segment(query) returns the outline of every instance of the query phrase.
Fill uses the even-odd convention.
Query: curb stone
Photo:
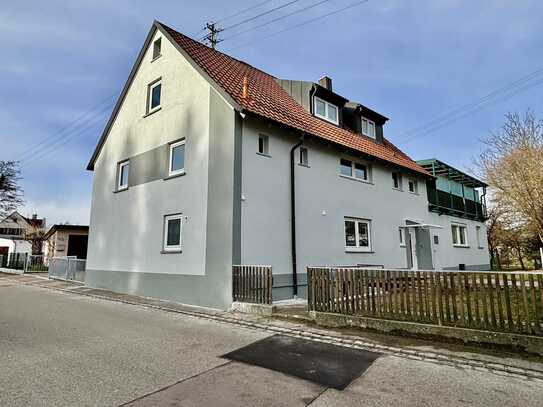
[[[213,320],[217,322],[241,326],[249,329],[282,334],[293,337],[302,337],[309,340],[333,344],[340,346],[364,350],[375,351],[388,355],[414,360],[422,360],[427,362],[492,373],[524,379],[543,381],[543,371],[521,368],[503,364],[474,360],[459,356],[450,356],[433,352],[426,353],[409,349],[404,349],[362,341],[358,338],[341,338],[317,331],[311,330],[303,330],[302,326],[296,329],[277,326],[270,323],[256,323],[238,318],[234,318],[225,312],[212,314],[204,312],[192,311],[169,307],[165,305],[159,305],[143,302],[132,301],[121,298],[113,298],[103,295],[91,294],[81,290],[75,291],[70,288],[61,288],[37,284],[33,286],[97,299],[137,306],[179,314],[201,319]],[[24,282],[23,285],[33,285]],[[21,284],[20,280],[13,281]]]

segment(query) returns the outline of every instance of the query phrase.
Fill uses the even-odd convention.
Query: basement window
[[[362,219],[350,218],[345,218],[344,222],[345,240],[345,250],[350,251],[367,252],[371,251],[371,221]]]
[[[159,38],[155,40],[153,44],[153,51],[152,60],[154,60],[161,56],[161,38]]]
[[[182,214],[174,214],[172,215],[168,215],[164,217],[164,237],[163,250],[166,252],[171,252],[180,251],[182,247],[182,242],[181,238],[182,230]]]
[[[338,107],[317,97],[314,97],[314,114],[318,117],[337,125],[339,124],[338,115]]]

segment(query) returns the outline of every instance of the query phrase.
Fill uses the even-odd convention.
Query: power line
[[[68,124],[68,125],[60,130],[56,135],[55,139],[59,139],[62,138],[64,133],[74,131],[81,123],[82,119],[84,124],[88,119],[88,115],[92,113],[106,103],[109,108],[110,102],[116,95],[111,95],[100,102]],[[50,144],[52,140],[49,136],[22,153],[19,159],[20,162],[28,157],[26,156],[38,150],[41,150],[43,145]]]
[[[540,77],[543,72],[543,68],[535,71],[490,93],[476,101],[466,104],[458,108],[452,110],[427,123],[403,133],[400,136],[412,134],[414,135],[398,142],[398,144],[404,144],[418,138],[429,134],[454,122],[508,97],[515,95],[525,90],[543,83],[543,81]]]
[[[238,16],[247,12],[248,11],[252,10],[272,1],[274,0],[267,0],[252,6],[246,8],[231,15],[215,20],[214,19],[215,23],[217,23],[224,22],[224,21]]]
[[[112,105],[108,105],[100,111],[96,113],[89,118],[82,124],[63,135],[52,140],[44,146],[35,154],[20,160],[22,168],[23,167],[42,158],[55,151],[63,145],[75,137],[83,134],[98,124],[103,120],[103,116],[112,108]]]
[[[222,40],[222,41],[226,41],[252,31],[259,29],[268,25],[289,17],[293,15],[298,14],[302,12],[318,6],[331,0],[322,0],[318,2],[300,9],[294,11],[285,15],[277,17],[262,24],[234,34],[233,35]]]
[[[312,23],[333,15],[337,14],[348,9],[353,8],[369,1],[370,0],[361,0],[350,4],[342,8],[336,10],[314,18],[305,21],[295,25],[273,33],[269,35],[249,42],[229,49],[226,51],[230,51],[234,50],[251,45],[257,41],[262,41],[267,39],[278,35]]]
[[[288,2],[253,16],[234,24],[224,28],[224,31],[231,29],[238,26],[254,20],[266,15],[267,15],[281,9],[289,6],[301,0],[292,0]]]

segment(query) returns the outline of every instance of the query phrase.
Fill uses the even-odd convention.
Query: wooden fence
[[[543,336],[543,272],[493,272],[382,270],[343,268],[312,268],[307,268],[308,280],[308,304],[310,310],[387,319],[472,328],[493,331],[521,333]]]
[[[232,270],[233,272],[233,301],[267,304],[272,304],[272,290],[273,282],[271,266],[249,265],[234,265]]]

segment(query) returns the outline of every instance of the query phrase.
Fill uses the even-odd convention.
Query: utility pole
[[[218,35],[223,29],[218,28],[214,22],[207,22],[206,25],[205,29],[209,31],[209,32],[204,38],[205,42],[206,40],[212,48],[215,49],[217,44],[223,41],[219,39],[218,40]]]

